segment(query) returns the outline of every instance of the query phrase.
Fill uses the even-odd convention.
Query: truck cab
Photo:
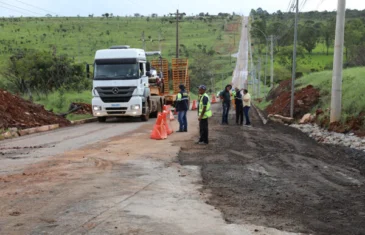
[[[110,48],[96,51],[94,62],[93,84],[92,95],[92,102],[93,116],[97,117],[100,122],[105,122],[107,117],[119,117],[123,116],[140,117],[142,121],[148,121],[151,110],[151,98],[149,84],[149,78],[150,74],[145,51],[141,49],[133,49],[128,46],[115,46]]]

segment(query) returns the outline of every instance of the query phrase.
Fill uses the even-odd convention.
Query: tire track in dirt
[[[180,163],[186,165],[197,165],[202,167],[204,191],[210,194],[209,203],[221,210],[227,222],[232,223],[253,223],[257,225],[272,227],[285,231],[319,234],[365,234],[365,188],[365,153],[336,146],[320,145],[299,131],[287,126],[273,123],[263,125],[255,112],[251,112],[254,127],[221,126],[218,124],[221,117],[219,113],[215,115],[210,123],[210,136],[212,140],[208,146],[204,147],[194,145],[191,141],[181,142],[182,150],[179,155]],[[231,123],[235,123],[232,112]]]

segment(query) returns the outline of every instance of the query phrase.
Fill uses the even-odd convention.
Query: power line
[[[304,7],[307,2],[307,0],[303,0],[299,11],[303,10]]]
[[[283,20],[286,22],[290,16],[291,11],[294,9],[294,1],[296,0],[290,0],[287,14],[287,20]],[[282,24],[288,27],[288,29],[285,33],[284,35],[278,37],[280,38],[286,35],[289,30],[290,30],[289,26],[286,25],[286,24]],[[279,35],[280,28],[278,28],[274,35]],[[294,25],[293,23],[292,28]]]
[[[0,1],[0,3],[13,7],[19,9],[33,13],[33,14],[42,15],[42,14],[31,11],[17,6],[13,5]]]
[[[287,35],[294,27],[295,23],[293,22],[291,26],[289,26],[287,30],[286,29],[285,33],[278,37],[279,38],[281,38]],[[304,7],[307,2],[307,0],[303,0],[301,6],[299,10],[299,12],[303,10]],[[296,5],[295,7],[296,4],[293,4],[293,8],[290,10],[295,9]],[[295,0],[290,1],[294,3]],[[290,13],[292,12],[288,12],[288,14]],[[278,30],[277,33],[279,30],[278,28]]]
[[[29,15],[29,13],[27,13],[16,10],[3,6],[0,6],[0,8],[2,8],[17,12],[22,14]]]
[[[28,6],[38,9],[44,11],[48,13],[52,13],[53,14],[58,15],[57,13],[53,12],[37,6],[29,4],[30,3],[25,3],[25,2],[18,0],[14,0]]]
[[[321,0],[321,1],[317,6],[316,10],[318,10],[321,5],[322,5],[325,0]]]

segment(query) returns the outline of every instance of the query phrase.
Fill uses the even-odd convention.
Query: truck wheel
[[[106,117],[98,117],[97,120],[98,118],[98,122],[102,123],[106,122]]]
[[[144,102],[142,107],[143,115],[141,117],[141,121],[145,122],[149,120],[150,110],[149,103],[148,101],[146,105],[146,102]]]

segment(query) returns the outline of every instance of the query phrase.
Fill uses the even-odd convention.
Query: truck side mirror
[[[90,68],[89,64],[86,64],[86,72],[87,78],[90,78]]]
[[[146,71],[150,71],[151,67],[150,62],[147,62],[146,65]]]
[[[146,74],[147,77],[151,77],[151,72],[149,71],[147,71]]]

